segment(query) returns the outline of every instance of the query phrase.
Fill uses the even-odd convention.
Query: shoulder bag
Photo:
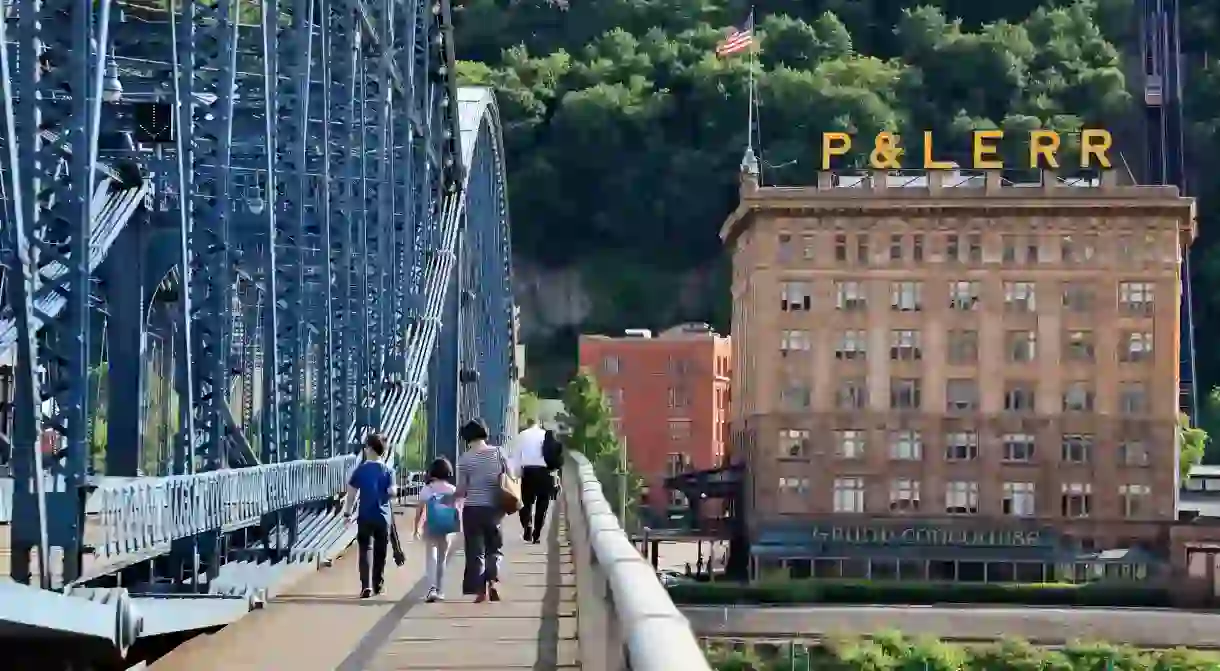
[[[498,500],[500,511],[507,515],[515,514],[522,508],[522,501],[520,480],[514,477],[502,450],[497,447],[502,471],[499,477],[499,489]]]

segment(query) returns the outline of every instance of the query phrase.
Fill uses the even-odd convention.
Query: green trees
[[[812,670],[845,671],[1178,671],[1203,671],[1219,668],[1220,656],[1181,649],[1152,651],[1107,644],[1075,644],[1055,650],[1033,646],[1021,640],[1006,640],[983,646],[963,646],[950,644],[934,639],[909,639],[896,632],[882,632],[869,639],[832,639],[821,645],[763,645],[747,651],[740,646],[710,644],[708,651],[709,662],[719,671],[808,671]]]
[[[574,324],[561,342],[539,345],[531,372],[555,370],[544,357],[570,361],[575,331],[663,326],[694,318],[727,329],[728,301],[717,228],[736,202],[737,169],[746,140],[747,57],[717,59],[712,52],[726,27],[744,20],[750,4],[740,0],[603,0],[598,2],[466,0],[457,13],[459,73],[464,82],[496,87],[505,125],[516,254],[531,265],[579,271],[593,304],[591,322]],[[913,144],[926,129],[935,132],[937,158],[966,160],[970,130],[980,128],[1077,130],[1086,125],[1113,129],[1122,159],[1139,176],[1143,158],[1140,124],[1142,81],[1125,79],[1140,55],[1134,0],[1060,0],[863,2],[813,0],[759,5],[760,60],[757,66],[764,181],[771,184],[809,184],[820,165],[820,133],[834,129],[869,135],[882,129],[897,131]],[[1187,131],[1192,191],[1201,198],[1202,239],[1194,256],[1199,329],[1211,330],[1220,310],[1220,257],[1211,258],[1208,229],[1220,191],[1220,32],[1215,32],[1217,0],[1201,1],[1183,9],[1187,96]],[[1220,353],[1204,352],[1198,367],[1201,381],[1220,379]],[[564,383],[563,379],[534,379],[544,389]],[[1023,149],[1016,140],[1005,148],[1009,156]],[[907,154],[919,156],[918,143]]]
[[[1179,463],[1179,473],[1180,479],[1184,484],[1193,467],[1202,462],[1209,439],[1208,433],[1205,429],[1191,425],[1190,418],[1183,414],[1179,416],[1178,426],[1180,458]]]
[[[591,461],[607,499],[618,510],[627,514],[619,520],[629,530],[634,519],[634,501],[638,500],[640,481],[630,470],[624,446],[612,427],[610,408],[594,377],[587,370],[581,369],[569,382],[562,397],[566,411],[562,421],[568,429],[563,441],[567,448],[577,450]]]

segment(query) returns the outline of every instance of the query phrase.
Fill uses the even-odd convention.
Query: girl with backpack
[[[414,526],[416,540],[422,535],[425,541],[426,573],[431,585],[425,601],[431,603],[444,600],[443,587],[445,566],[451,535],[460,531],[459,515],[457,506],[454,468],[446,458],[438,458],[430,465],[425,484],[421,489]]]

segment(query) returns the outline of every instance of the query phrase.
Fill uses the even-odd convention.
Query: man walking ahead
[[[352,504],[358,499],[358,509],[356,513],[359,574],[361,585],[361,598],[367,598],[384,590],[384,572],[390,535],[393,522],[390,506],[390,499],[394,492],[394,478],[392,470],[382,461],[386,451],[385,439],[375,433],[367,438],[363,452],[364,460],[351,474],[343,511],[349,523],[353,518]]]
[[[527,428],[518,435],[511,450],[521,474],[522,506],[519,512],[524,539],[535,544],[539,543],[554,486],[552,472],[560,466],[556,462],[558,454],[561,450],[555,448],[558,444],[551,432],[542,428],[535,419],[527,419]]]

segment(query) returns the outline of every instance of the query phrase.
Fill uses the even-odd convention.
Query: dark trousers
[[[462,508],[461,515],[464,544],[465,564],[462,585],[463,594],[469,595],[482,593],[488,583],[500,580],[498,574],[502,557],[503,540],[500,523],[504,515],[499,509],[492,507],[468,505]]]
[[[384,572],[389,541],[389,525],[383,520],[359,520],[357,527],[357,541],[359,556],[358,560],[361,589],[382,589],[384,582]]]
[[[526,536],[536,539],[540,537],[545,521],[551,498],[554,482],[550,471],[544,467],[527,466],[522,469],[521,489],[522,495],[522,504],[519,514],[522,526]]]

